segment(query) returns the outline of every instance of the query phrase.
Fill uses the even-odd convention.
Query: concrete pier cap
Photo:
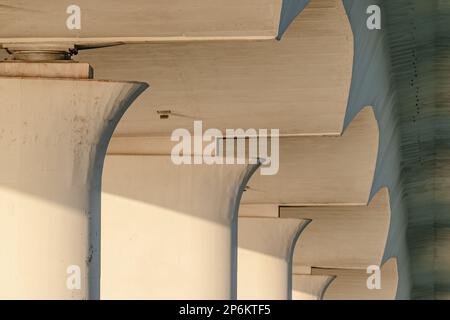
[[[0,258],[0,299],[98,299],[100,287],[100,200],[102,167],[108,143],[119,120],[131,104],[149,85],[141,82],[94,80],[91,65],[68,60],[76,48],[67,44],[59,45],[2,44],[11,55],[11,60],[0,62],[0,148],[2,155],[0,163],[0,250],[3,254]]]

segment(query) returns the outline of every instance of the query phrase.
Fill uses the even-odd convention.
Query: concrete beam
[[[91,45],[112,42],[141,42],[220,40],[257,40],[274,39],[278,32],[282,0],[178,0],[174,1],[158,0],[135,0],[127,2],[102,0],[93,1],[79,0],[75,4],[80,8],[80,29],[70,29],[66,27],[66,22],[73,11],[67,9],[74,3],[68,0],[58,1],[21,1],[7,0],[2,2],[0,42],[34,42],[38,41],[53,42],[72,42],[76,44]]]
[[[314,0],[293,22],[281,41],[217,42],[131,44],[94,50],[80,51],[76,57],[92,63],[96,71],[96,76],[111,79],[124,79],[138,76],[140,80],[152,83],[152,94],[144,94],[128,112],[114,134],[122,137],[169,136],[175,128],[192,128],[193,120],[203,120],[205,127],[223,129],[229,128],[279,128],[281,134],[298,135],[341,135],[352,74],[353,50],[353,35],[340,0]],[[157,110],[171,110],[172,115],[166,120],[160,120]]]

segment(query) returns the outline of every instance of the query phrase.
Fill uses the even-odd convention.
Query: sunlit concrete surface
[[[371,273],[367,273],[367,270],[363,269],[312,269],[312,275],[331,275],[335,277],[334,279],[324,291],[323,300],[392,300],[396,298],[398,279],[397,261],[394,257],[383,264],[380,269],[380,289],[369,289],[367,285],[367,281]]]
[[[268,39],[277,37],[280,20],[282,0],[231,0],[227,1],[215,0],[178,0],[174,1],[158,0],[134,0],[129,2],[96,0],[97,1],[80,0],[75,3],[69,0],[55,1],[25,1],[3,0],[0,16],[0,36],[1,42],[38,41],[64,41],[84,44],[88,43],[130,41],[139,42],[208,39]],[[65,10],[74,3],[82,9],[83,23],[81,30],[70,30],[60,26],[65,26],[68,15]]]
[[[234,228],[233,221],[242,186],[252,168],[246,165],[199,166],[175,166],[169,156],[121,156],[111,155],[106,158],[103,180],[102,215],[102,270],[101,289],[102,299],[228,299],[235,296],[233,281],[235,274],[233,267]]]
[[[295,244],[303,229],[307,228],[309,220],[301,219],[254,218],[252,217],[240,217],[238,220],[238,248],[237,289],[237,298],[244,300],[283,300],[290,299],[292,294],[292,257]]]
[[[266,204],[275,203],[280,205],[287,204],[317,204],[315,205],[336,203],[345,204],[367,204],[373,179],[378,149],[378,132],[377,123],[371,108],[367,106],[352,122],[342,136],[308,136],[284,137],[280,138],[280,164],[279,172],[275,175],[270,176],[256,175],[250,180],[242,201],[245,204]],[[347,161],[349,157],[353,159],[351,163]]]
[[[292,274],[292,300],[322,300],[325,292],[330,284],[335,278],[335,276],[322,275],[300,274]]]
[[[313,0],[296,18],[286,31],[281,40],[238,42],[233,41],[142,44],[130,44],[94,50],[82,50],[74,59],[90,62],[94,66],[97,78],[114,79],[136,79],[150,83],[153,90],[141,97],[125,116],[116,131],[114,136],[168,136],[176,128],[192,128],[192,120],[203,120],[206,127],[223,129],[228,128],[279,128],[282,134],[323,135],[339,135],[342,131],[352,72],[353,38],[348,19],[341,1],[337,0]],[[170,121],[160,121],[157,110],[171,110]]]
[[[358,268],[363,269],[370,265],[380,265],[382,261],[388,233],[390,220],[390,210],[389,195],[387,189],[381,189],[367,206],[328,206],[306,207],[280,207],[280,217],[285,218],[312,219],[312,221],[308,228],[302,233],[296,246],[293,261],[295,266],[303,266],[329,268]]]
[[[100,81],[77,77],[80,71],[76,64],[71,64],[72,78],[48,78],[58,72],[59,64],[54,62],[41,70],[41,77],[12,77],[8,74],[0,78],[0,95],[2,103],[2,114],[0,118],[0,148],[2,155],[0,159],[0,214],[1,236],[0,279],[2,283],[0,297],[11,299],[84,299],[99,297],[99,248],[100,184],[101,168],[107,145],[113,130],[122,115],[132,102],[147,86],[142,83],[132,82]],[[80,287],[76,289],[67,287],[67,270],[71,265],[80,269]],[[22,70],[20,62],[7,65],[12,73],[15,65]]]
[[[182,0],[77,1],[81,15],[79,30],[67,28],[69,0],[0,0],[0,50],[0,96],[0,283],[0,298],[49,299],[232,299],[246,297],[311,300],[330,299],[449,299],[450,241],[448,209],[448,86],[450,1],[396,0]],[[203,129],[279,129],[268,141],[279,139],[279,171],[274,176],[263,175],[262,156],[253,164],[227,165],[175,165],[170,156],[175,144],[170,138],[173,130],[184,128],[192,132],[194,120],[202,121]],[[381,10],[381,29],[368,29],[368,6],[377,4]],[[367,267],[381,267],[381,289],[369,289]],[[80,289],[67,288],[68,266],[80,266]],[[217,143],[243,137],[217,137]],[[312,220],[300,235],[304,220]],[[248,240],[253,246],[240,246]]]

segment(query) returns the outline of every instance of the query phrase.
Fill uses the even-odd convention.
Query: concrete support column
[[[236,236],[235,232],[236,214],[242,192],[250,176],[256,170],[256,165],[174,165],[170,156],[160,155],[107,155],[103,179],[102,210],[102,299],[228,299],[236,297]]]
[[[135,98],[146,88],[147,84],[131,82],[97,81],[90,79],[92,73],[89,64],[62,61],[49,63],[29,62],[0,62],[0,269],[0,298],[37,299],[94,299],[99,297],[99,284],[100,190],[103,161],[109,139],[118,121]]]
[[[259,299],[278,300],[292,299],[292,257],[295,244],[301,232],[307,225],[311,221],[298,219],[261,218],[247,217],[238,217],[238,299],[247,300]]]
[[[322,275],[300,274],[292,274],[292,300],[322,300],[325,293],[327,289],[332,282],[336,278],[333,276]]]

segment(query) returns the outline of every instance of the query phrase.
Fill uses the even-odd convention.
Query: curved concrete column
[[[341,136],[297,136],[281,137],[279,143],[280,161],[279,172],[273,176],[255,175],[250,181],[248,190],[244,195],[242,203],[246,205],[253,204],[267,204],[311,206],[337,204],[344,205],[366,204],[369,198],[377,158],[379,133],[376,119],[371,107],[365,107],[354,119]],[[353,165],[348,165],[350,157]]]
[[[321,275],[301,274],[292,274],[292,300],[322,300],[325,292],[328,287],[335,278],[334,276]]]
[[[238,222],[238,299],[248,300],[249,299],[277,299],[282,300],[291,298],[292,279],[291,274],[293,248],[301,232],[308,224],[310,220],[295,219],[291,219],[243,217],[239,217]]]
[[[380,288],[369,289],[367,285],[368,278],[373,274],[367,273],[367,269],[320,269],[312,268],[312,275],[329,275],[336,277],[331,283],[325,291],[323,298],[325,300],[395,300],[397,294],[399,277],[398,273],[397,258],[392,257],[383,264],[380,268]]]
[[[382,188],[367,206],[354,205],[348,206],[280,207],[280,218],[312,219],[312,221],[308,228],[302,234],[295,248],[293,261],[294,268],[303,266],[325,268],[365,269],[370,265],[381,265],[388,235],[391,211],[390,210],[389,192],[387,188]]]
[[[107,155],[103,179],[102,212],[102,280],[101,285],[102,299],[230,299],[236,296],[234,284],[236,271],[235,218],[242,191],[249,177],[255,170],[257,166],[239,165],[174,165],[170,156],[118,155]]]
[[[74,70],[81,66],[75,63],[53,63],[42,70],[42,78],[10,77],[0,79],[0,97],[1,105],[0,128],[0,238],[0,298],[37,299],[77,299],[98,298],[99,282],[99,221],[100,179],[106,147],[115,125],[132,102],[147,86],[143,83],[100,81],[81,79],[43,78],[55,72],[59,65],[73,66]],[[13,74],[13,64],[9,64],[7,75]],[[17,62],[17,68],[23,71],[23,64]]]

